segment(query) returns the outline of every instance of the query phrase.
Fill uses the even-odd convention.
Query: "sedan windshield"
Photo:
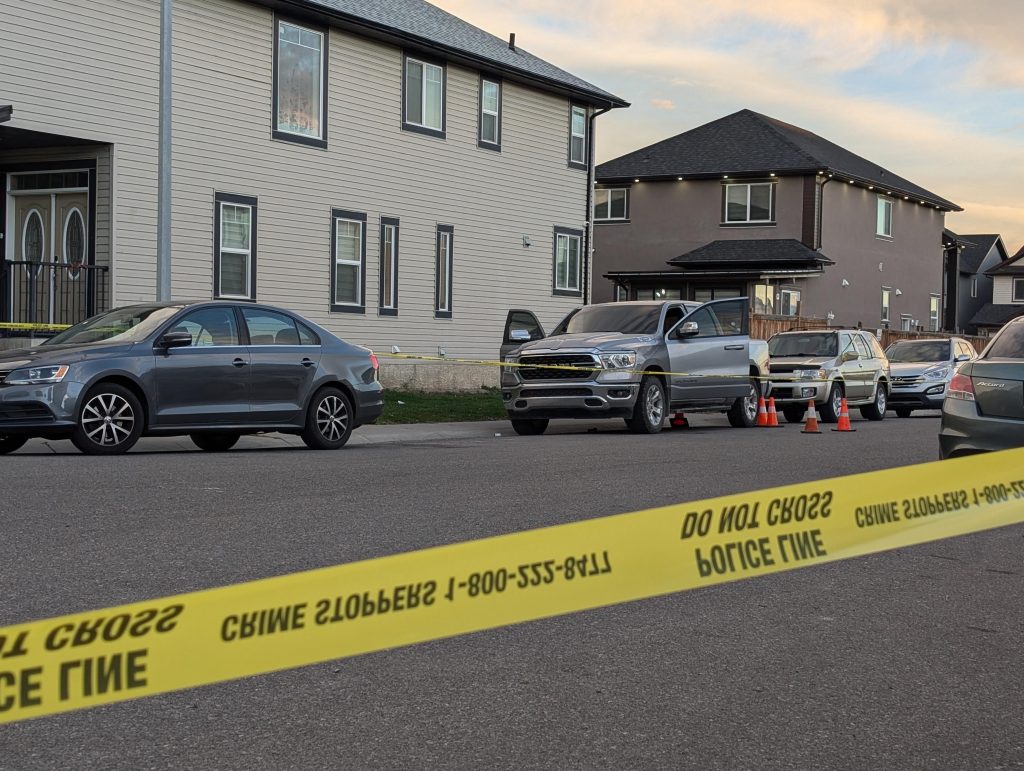
[[[898,342],[889,347],[886,354],[890,362],[897,363],[922,362],[938,362],[947,361],[951,358],[950,353],[950,343],[946,341],[927,341],[925,342]]]
[[[1024,359],[1024,323],[1014,323],[999,334],[998,338],[993,341],[985,352],[984,358],[989,359],[997,358]]]
[[[613,304],[611,305],[596,305],[583,308],[570,319],[565,330],[567,334],[602,332],[617,332],[625,334],[656,334],[658,331],[662,305],[641,305]]]
[[[182,308],[150,305],[138,305],[116,309],[107,313],[95,316],[68,329],[49,339],[42,345],[57,345],[103,343],[133,343],[145,338],[165,321],[178,312]]]
[[[794,357],[798,356],[817,357],[835,357],[838,353],[837,334],[829,332],[791,333],[776,335],[769,340],[769,356],[774,357]]]

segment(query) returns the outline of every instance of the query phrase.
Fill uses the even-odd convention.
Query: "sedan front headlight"
[[[929,370],[924,373],[924,377],[929,380],[945,380],[948,376],[950,372],[949,367],[940,367],[940,368]]]
[[[56,365],[53,366],[28,367],[14,370],[7,375],[3,382],[8,385],[31,385],[57,383],[63,380],[70,368],[66,365]]]
[[[613,352],[600,355],[603,366],[607,369],[632,369],[636,363],[636,353],[632,351],[622,351],[620,352]]]

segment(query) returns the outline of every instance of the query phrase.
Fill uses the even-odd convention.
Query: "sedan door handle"
[[[248,365],[248,363],[245,359],[239,358],[235,358],[232,363],[234,367],[243,367]]]
[[[723,348],[726,350],[743,350],[745,346],[741,345],[728,345]]]
[[[315,362],[308,358],[303,358],[300,363],[303,366],[308,368],[314,366]]]

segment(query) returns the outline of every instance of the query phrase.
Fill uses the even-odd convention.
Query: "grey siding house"
[[[550,324],[589,297],[589,216],[595,115],[626,104],[622,99],[420,0],[251,0],[173,0],[172,294],[176,298],[248,298],[287,306],[351,340],[385,351],[394,346],[413,354],[494,355],[508,308],[529,305]],[[149,0],[96,0],[84,2],[0,0],[0,152],[1,320],[68,324],[105,307],[155,299],[157,262],[160,3]]]
[[[1008,253],[999,234],[972,234],[960,235],[947,230],[943,233],[943,242],[946,255],[944,284],[946,288],[943,329],[953,332],[974,335],[978,333],[976,324],[971,321],[983,307],[993,303],[993,278],[988,272],[1008,259]]]
[[[597,166],[595,198],[594,301],[669,297],[696,300],[749,295],[756,313],[825,318],[838,325],[901,329],[938,329],[941,323],[943,264],[942,238],[944,215],[959,206],[809,131],[748,110],[741,111]]]

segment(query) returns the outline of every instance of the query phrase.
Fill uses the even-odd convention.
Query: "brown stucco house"
[[[696,300],[748,295],[756,313],[826,318],[834,324],[869,328],[936,329],[941,328],[944,215],[961,207],[809,131],[749,110],[743,110],[597,166],[594,215],[594,301],[669,297]]]

